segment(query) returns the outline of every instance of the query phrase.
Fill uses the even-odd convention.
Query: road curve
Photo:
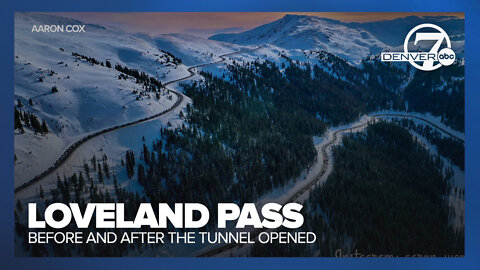
[[[326,150],[327,148],[332,146],[338,138],[338,134],[349,131],[368,125],[368,122],[357,125],[343,129],[337,130],[332,133],[332,138],[320,148],[323,159],[321,171],[313,180],[306,184],[300,190],[289,197],[283,204],[285,204],[297,201],[299,197],[309,190],[314,186],[319,183],[322,178],[325,174],[328,166],[329,161]],[[231,243],[220,247],[214,248],[205,252],[198,254],[197,257],[210,257],[225,251],[233,248],[237,246],[241,246],[243,244]],[[256,238],[261,232],[267,229],[255,229],[251,234],[252,239],[256,239]]]
[[[326,149],[334,144],[337,140],[340,133],[350,132],[356,129],[361,128],[369,124],[371,120],[376,120],[382,117],[409,118],[417,119],[426,123],[450,136],[463,142],[464,143],[464,139],[460,138],[443,128],[420,116],[391,113],[381,113],[379,114],[374,114],[370,115],[370,119],[364,123],[349,127],[337,130],[332,133],[332,138],[323,145],[321,146],[320,150],[322,155],[323,161],[320,173],[309,182],[305,184],[302,188],[287,199],[283,204],[295,202],[303,195],[319,184],[327,172],[327,168],[330,161],[327,154]],[[222,246],[213,248],[207,251],[197,254],[197,257],[211,257],[223,252],[234,248],[238,246],[242,246],[244,244],[230,243]],[[255,239],[261,232],[267,229],[256,229],[251,232],[251,238]]]
[[[186,80],[194,76],[196,73],[195,69],[204,66],[217,64],[225,61],[227,56],[238,54],[260,49],[264,46],[258,46],[255,48],[233,52],[219,56],[220,60],[213,62],[198,65],[190,67],[187,69],[190,74],[187,76],[164,83],[165,88],[177,96],[176,102],[169,108],[157,114],[134,121],[112,127],[107,128],[88,135],[70,145],[54,163],[47,169],[30,180],[15,188],[14,192],[17,193],[38,182],[58,169],[73,153],[77,149],[83,144],[91,139],[99,136],[108,133],[124,128],[136,125],[159,117],[170,112],[179,106],[183,100],[184,95],[174,90],[166,88],[169,85],[181,81]]]
[[[422,121],[439,130],[451,137],[455,138],[465,144],[465,140],[453,134],[449,131],[426,119],[422,117],[414,115],[409,115],[394,113],[381,113],[379,114],[375,114],[371,117],[388,117],[403,118],[407,118],[416,119]]]

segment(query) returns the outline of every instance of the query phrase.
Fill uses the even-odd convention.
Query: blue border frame
[[[202,269],[223,268],[230,269],[261,268],[275,269],[288,268],[363,269],[460,269],[480,269],[480,218],[478,214],[480,209],[480,168],[476,154],[480,153],[480,142],[474,139],[480,137],[480,129],[478,125],[480,116],[480,91],[480,55],[477,50],[480,46],[480,37],[477,30],[480,25],[480,1],[476,0],[455,1],[451,0],[396,1],[374,0],[369,1],[347,0],[318,1],[300,0],[268,0],[264,1],[254,0],[233,1],[219,0],[182,0],[168,1],[140,0],[135,1],[107,0],[103,1],[93,0],[86,0],[71,2],[57,0],[29,1],[24,0],[8,1],[2,3],[1,14],[2,21],[0,25],[2,41],[0,53],[1,57],[0,118],[0,169],[2,173],[0,193],[0,204],[2,208],[0,215],[0,252],[2,259],[2,269],[77,269],[94,268],[136,269],[150,267],[161,269]],[[49,11],[53,12],[68,11],[113,11],[117,12],[148,11],[283,11],[364,12],[368,11],[397,12],[413,11],[420,12],[434,11],[443,12],[465,12],[466,50],[466,97],[465,101],[466,127],[466,258],[432,258],[428,259],[410,258],[377,259],[331,258],[168,258],[160,259],[148,258],[15,258],[13,251],[13,210],[14,206],[13,191],[13,103],[13,64],[14,52],[13,43],[14,23],[13,14],[17,11]]]

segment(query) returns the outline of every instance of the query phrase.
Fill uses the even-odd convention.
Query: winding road
[[[441,131],[447,135],[456,139],[462,142],[463,143],[465,143],[465,139],[461,138],[449,131],[430,121],[429,120],[419,116],[413,115],[409,115],[393,113],[383,113],[379,114],[375,114],[372,116],[377,117],[386,117],[405,118],[414,119],[422,121],[437,129]]]
[[[352,132],[357,129],[367,126],[371,121],[375,121],[380,118],[402,118],[419,120],[439,130],[445,134],[458,140],[465,143],[465,140],[455,135],[451,132],[428,120],[420,116],[395,113],[380,113],[376,114],[368,115],[368,120],[362,123],[357,124],[344,128],[330,131],[330,134],[326,134],[326,138],[331,138],[321,145],[320,150],[322,157],[322,161],[320,173],[310,181],[304,184],[302,188],[290,196],[282,203],[283,205],[294,202],[298,202],[303,195],[305,195],[314,188],[325,181],[328,175],[327,169],[329,165],[333,160],[327,153],[327,148],[331,148],[336,142],[342,133]],[[244,244],[232,243],[216,247],[209,250],[201,252],[196,257],[210,257],[218,255],[226,251],[231,250],[237,247],[243,247]],[[255,229],[249,233],[251,233],[251,238],[254,239],[262,232],[267,230],[265,229]]]
[[[186,70],[191,74],[187,76],[167,82],[163,84],[166,89],[177,96],[176,102],[169,108],[151,116],[134,121],[111,127],[103,129],[94,133],[87,135],[84,137],[71,144],[53,164],[43,172],[26,182],[15,188],[14,192],[17,193],[38,182],[58,169],[82,144],[96,137],[121,129],[139,124],[144,122],[149,121],[164,115],[170,112],[179,106],[183,102],[184,95],[174,90],[166,88],[168,85],[191,78],[196,74],[196,69],[205,66],[217,64],[225,61],[227,56],[258,50],[264,46],[257,46],[256,48],[248,49],[224,54],[219,56],[220,60],[213,62],[198,65],[190,67]]]
[[[220,60],[190,67],[186,70],[191,74],[187,76],[164,83],[165,88],[177,96],[176,102],[169,108],[161,112],[151,116],[131,122],[104,129],[88,135],[70,145],[55,162],[55,163],[43,172],[32,179],[15,188],[15,194],[38,182],[55,171],[83,144],[89,140],[104,134],[135,125],[157,118],[170,112],[179,106],[183,102],[184,95],[174,90],[166,88],[167,86],[196,76],[197,68],[220,63],[226,60],[226,57],[236,54],[244,53],[262,48],[264,46],[257,46],[256,48],[239,51],[226,54],[219,56]],[[370,115],[367,121],[358,123],[351,126],[340,129],[330,131],[325,138],[330,138],[322,144],[319,151],[322,157],[322,162],[320,172],[311,180],[304,184],[301,188],[286,199],[282,204],[299,201],[302,196],[308,194],[309,191],[326,180],[329,172],[327,169],[332,160],[326,150],[331,148],[337,141],[342,133],[351,132],[357,129],[367,126],[370,122],[382,117],[393,118],[400,118],[415,119],[423,122],[431,126],[447,135],[465,143],[465,140],[442,127],[421,116],[396,113],[379,113]],[[242,244],[231,243],[220,246],[214,247],[209,250],[201,252],[196,256],[203,257],[207,257],[214,256],[237,247],[241,247]],[[260,232],[264,231],[264,229],[256,229],[250,232],[253,239],[257,237]]]

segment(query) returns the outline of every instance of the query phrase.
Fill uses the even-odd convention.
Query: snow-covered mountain
[[[330,19],[307,16],[287,15],[276,21],[239,34],[221,34],[205,39],[184,34],[166,34],[154,36],[126,32],[118,28],[100,25],[86,24],[86,33],[35,33],[31,31],[33,25],[52,25],[85,24],[76,20],[49,14],[29,13],[15,13],[15,103],[21,102],[21,111],[32,113],[45,122],[51,132],[42,136],[27,129],[25,133],[15,133],[15,152],[17,160],[15,167],[16,184],[29,179],[51,165],[70,144],[89,133],[109,127],[153,115],[171,106],[175,99],[170,100],[165,92],[158,100],[155,93],[144,92],[144,86],[131,78],[118,80],[121,72],[103,65],[107,60],[113,65],[117,64],[141,71],[163,82],[185,77],[189,66],[217,61],[220,55],[253,47],[253,45],[266,45],[257,50],[229,56],[224,63],[200,68],[228,79],[226,64],[268,60],[273,62],[283,69],[292,61],[303,67],[307,64],[320,66],[324,71],[334,77],[355,84],[376,80],[382,85],[389,84],[387,88],[396,91],[408,82],[406,72],[372,77],[357,70],[362,68],[361,61],[384,50],[395,50],[408,29],[419,23],[433,20],[451,34],[454,42],[463,48],[463,19],[452,17],[408,17],[396,20],[366,23],[346,23]],[[95,59],[103,64],[94,64],[73,54]],[[406,81],[402,86],[391,82],[394,75],[396,81]],[[398,35],[391,29],[401,29]],[[56,93],[51,92],[54,86],[58,89]],[[350,64],[358,65],[354,70]]]
[[[347,23],[331,19],[311,16],[286,14],[283,18],[241,33],[223,34],[214,35],[209,39],[238,44],[270,44],[287,49],[321,50],[345,59],[351,63],[357,65],[369,55],[376,55],[382,51],[389,50],[403,44],[406,34],[416,25],[427,22],[434,23],[444,28],[454,41],[459,41],[455,45],[463,48],[464,33],[463,26],[464,20],[456,17],[441,16],[437,17],[421,17],[413,16],[391,20],[362,23]]]
[[[85,23],[72,19],[49,14],[29,13],[15,13],[15,105],[22,104],[18,109],[22,112],[32,113],[47,124],[50,133],[42,136],[26,128],[25,133],[17,132],[15,136],[15,153],[17,159],[15,173],[17,184],[27,180],[50,166],[70,144],[89,133],[156,114],[172,106],[176,98],[165,91],[158,93],[145,91],[144,86],[133,78],[119,79],[121,73],[113,67],[118,64],[144,72],[159,81],[165,82],[184,77],[190,74],[187,70],[190,65],[212,62],[219,59],[219,55],[238,50],[241,46],[184,35],[171,34],[154,37],[141,34],[128,33],[116,28],[90,24],[86,25],[84,33],[54,33],[32,32],[33,25],[72,25]],[[85,58],[92,58],[99,62],[95,64]],[[106,60],[113,66],[106,67]],[[54,86],[59,92],[51,92]]]
[[[296,15],[290,15],[286,14],[283,18],[268,24],[263,25],[248,31],[236,34],[220,34],[210,37],[210,39],[239,44],[264,44],[269,43],[287,49],[304,49],[321,50],[326,51],[346,59],[357,64],[371,53],[376,54],[388,47],[368,32],[357,29],[353,29],[337,21],[310,16]]]
[[[423,23],[432,23],[439,26],[449,34],[451,40],[464,40],[464,19],[452,16],[407,16],[409,17],[399,18],[393,20],[389,20],[360,23],[349,23],[344,25],[357,29],[361,29],[369,32],[379,40],[388,45],[394,47],[403,45],[405,37],[412,28]]]

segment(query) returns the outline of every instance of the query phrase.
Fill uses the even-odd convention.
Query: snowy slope
[[[184,64],[191,66],[210,62],[220,60],[219,55],[221,55],[245,49],[247,47],[207,39],[199,38],[199,37],[186,34],[174,33],[172,34],[164,34],[153,37],[153,42],[159,47],[172,53],[183,61]]]
[[[290,49],[300,49],[321,50],[329,52],[346,59],[354,63],[359,64],[361,60],[371,54],[376,54],[389,47],[366,31],[351,28],[338,21],[310,16],[292,15],[286,15],[282,18],[273,22],[242,33],[234,34],[221,34],[210,37],[210,39],[240,44],[261,44],[270,43],[283,48]]]
[[[361,23],[350,23],[345,25],[353,28],[366,30],[382,42],[393,47],[402,45],[407,34],[412,28],[420,24],[427,23],[432,23],[439,26],[447,32],[451,40],[464,40],[464,19],[451,16],[410,16],[391,20],[380,21]]]
[[[406,34],[415,26],[422,23],[435,23],[444,29],[450,36],[456,51],[462,51],[464,46],[464,19],[444,16],[432,17],[423,17],[411,16],[397,19],[364,23],[347,23],[331,19],[311,16],[286,14],[283,18],[241,33],[213,35],[209,39],[238,44],[271,44],[286,49],[300,49],[325,51],[345,59],[353,64],[359,65],[361,60],[370,55],[375,55],[381,52],[390,50],[403,44]]]
[[[176,99],[165,91],[160,91],[160,99],[156,99],[156,93],[143,91],[143,86],[131,77],[127,80],[117,79],[121,73],[113,68],[108,68],[103,65],[95,65],[72,55],[74,53],[94,58],[103,64],[108,60],[113,66],[117,64],[142,71],[163,82],[174,80],[189,75],[188,68],[183,62],[190,64],[209,62],[218,60],[218,54],[230,52],[240,47],[210,40],[195,38],[196,42],[192,42],[192,37],[184,35],[164,35],[155,38],[138,34],[129,34],[118,29],[86,24],[86,33],[36,33],[31,31],[33,25],[56,24],[84,24],[75,20],[52,15],[32,13],[15,13],[15,105],[18,99],[24,106],[18,109],[22,111],[33,112],[41,121],[45,120],[51,133],[43,136],[28,130],[23,134],[15,132],[15,152],[17,159],[15,166],[16,186],[30,179],[50,166],[70,144],[89,133],[156,114],[172,106]],[[52,86],[58,87],[59,92],[52,93]],[[181,63],[175,62],[174,57],[182,59]],[[31,98],[33,105],[28,104]]]

